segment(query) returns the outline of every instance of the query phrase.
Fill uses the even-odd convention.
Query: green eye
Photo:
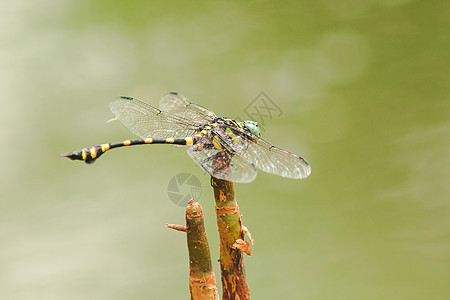
[[[244,127],[250,131],[250,132],[256,136],[260,136],[260,130],[257,122],[251,121],[244,121],[243,123]]]

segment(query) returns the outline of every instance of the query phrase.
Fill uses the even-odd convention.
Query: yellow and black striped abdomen
[[[105,152],[111,149],[118,148],[126,146],[141,145],[148,144],[164,144],[187,145],[193,145],[197,141],[198,137],[187,137],[185,138],[151,138],[131,140],[127,140],[120,142],[111,143],[107,143],[95,146],[85,148],[72,152],[63,154],[60,156],[66,157],[72,160],[81,160],[89,164],[93,163],[97,159]]]

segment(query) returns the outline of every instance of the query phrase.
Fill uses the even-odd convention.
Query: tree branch
[[[202,206],[193,200],[190,200],[186,210],[186,226],[187,242],[188,246],[190,267],[189,284],[190,295],[192,300],[205,299],[218,300],[218,292],[214,273],[212,270],[212,266],[209,246],[205,230]]]
[[[189,288],[191,300],[218,300],[218,292],[214,273],[212,270],[212,266],[208,241],[205,230],[202,208],[199,204],[192,199],[188,203],[186,210],[186,226],[173,224],[166,224],[166,227],[179,231],[186,232],[189,257],[190,274],[189,275]]]
[[[248,243],[244,242],[244,233],[238,206],[235,198],[233,182],[218,179],[212,177],[211,182],[214,191],[217,221],[220,239],[220,255],[221,277],[223,292],[223,300],[246,299],[250,299],[250,292],[246,280],[245,271],[243,263],[243,250],[251,254]]]

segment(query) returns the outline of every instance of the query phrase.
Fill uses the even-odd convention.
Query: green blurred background
[[[104,123],[112,117],[107,102],[119,95],[130,95],[157,106],[163,94],[174,89],[220,115],[245,118],[244,110],[263,90],[284,113],[267,121],[263,137],[274,144],[304,156],[312,164],[312,175],[306,180],[291,180],[263,173],[252,183],[234,185],[243,219],[255,239],[254,256],[244,258],[252,299],[450,299],[449,114],[449,3],[445,1],[385,0],[355,1],[210,1],[186,2],[41,0],[37,1],[1,1],[0,8],[1,171],[0,208],[0,299],[188,299],[188,258],[184,234],[165,229],[164,223],[184,223],[184,209],[173,204],[167,197],[167,183],[178,173],[187,172],[199,177],[204,189],[199,201],[204,208],[215,271],[218,278],[218,240],[210,178],[202,173],[181,148],[166,146],[135,147],[110,152],[92,166],[59,158],[58,154],[87,146],[134,137],[120,122]]]

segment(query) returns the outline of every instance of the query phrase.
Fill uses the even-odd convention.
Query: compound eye
[[[257,122],[251,121],[245,121],[244,124],[245,128],[247,129],[253,134],[257,136],[261,135],[260,134],[260,130]]]

